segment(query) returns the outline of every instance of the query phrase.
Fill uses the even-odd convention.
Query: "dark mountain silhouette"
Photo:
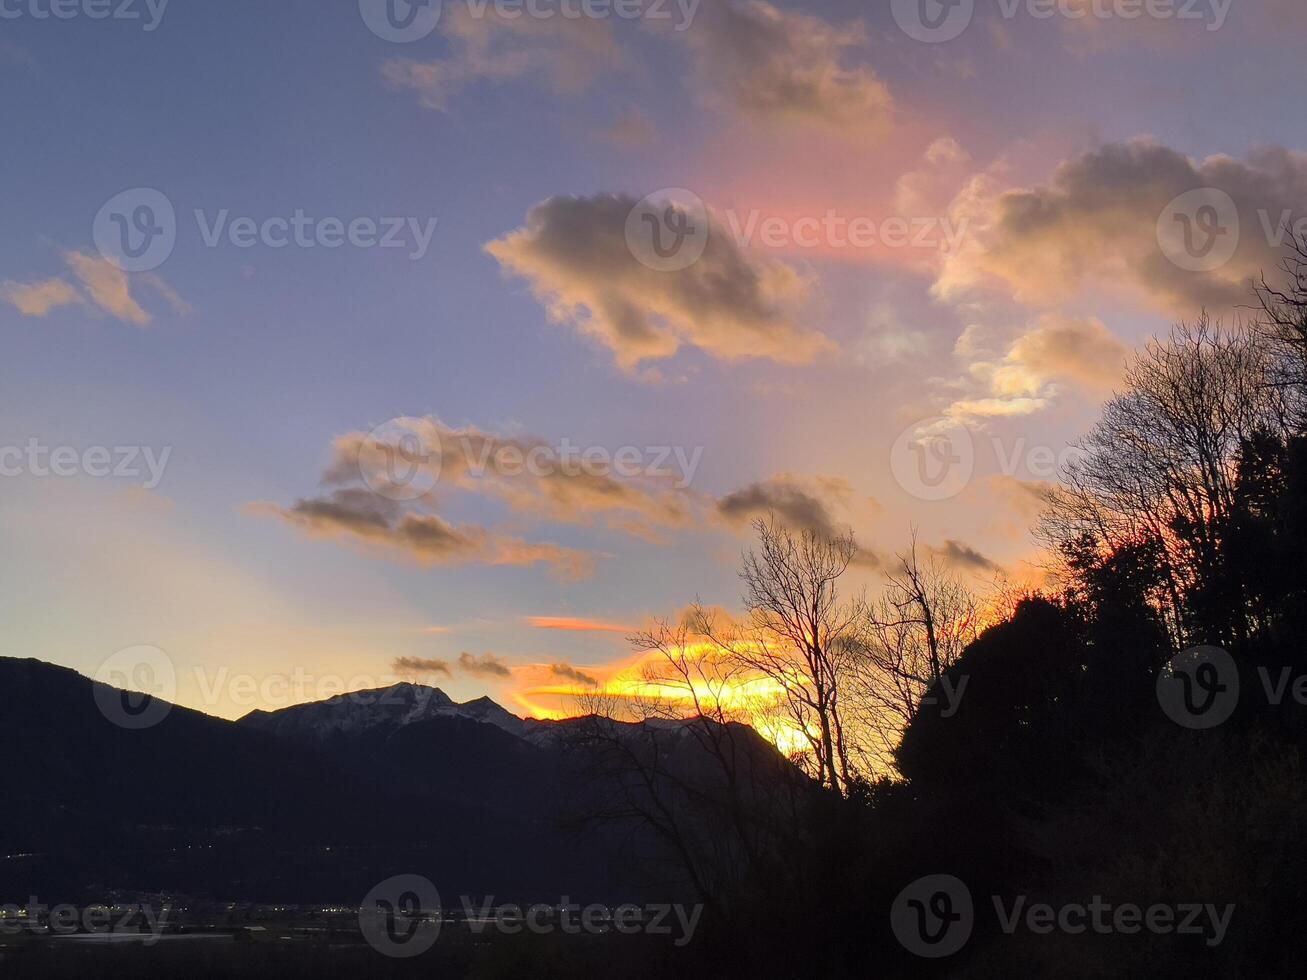
[[[232,900],[356,903],[376,882],[398,873],[425,873],[444,893],[499,896],[504,901],[557,901],[563,894],[611,902],[666,897],[666,887],[636,869],[669,862],[652,836],[614,827],[593,829],[571,820],[589,794],[572,731],[583,723],[520,720],[487,698],[458,705],[437,689],[406,684],[227,721],[174,705],[154,727],[130,731],[106,719],[94,694],[111,690],[71,670],[37,661],[0,658],[0,715],[6,731],[20,732],[19,750],[5,766],[4,805],[0,807],[0,902],[37,895],[50,900],[102,900],[109,891],[178,892]],[[682,765],[705,766],[707,760],[691,758]]]

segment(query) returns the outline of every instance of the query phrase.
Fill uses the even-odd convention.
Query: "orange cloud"
[[[534,628],[576,632],[609,632],[627,634],[634,632],[633,628],[626,626],[578,617],[540,616],[529,616],[528,621]]]
[[[799,311],[813,284],[788,265],[744,251],[718,216],[697,214],[682,210],[690,229],[703,228],[702,252],[692,264],[670,274],[638,260],[627,235],[627,220],[639,203],[634,197],[602,194],[591,197],[553,197],[531,208],[523,226],[484,246],[507,273],[525,279],[554,322],[567,326],[608,348],[620,368],[634,374],[643,362],[670,358],[686,345],[725,361],[758,358],[789,364],[805,364],[834,349],[830,339],[799,322]]]
[[[699,90],[705,103],[769,126],[822,128],[846,138],[883,136],[892,126],[894,103],[889,89],[872,68],[863,63],[867,36],[859,21],[840,28],[817,17],[783,11],[763,0],[706,4],[698,28],[677,35],[695,51]]]
[[[83,252],[69,251],[64,257],[70,268],[82,283],[96,304],[116,318],[140,327],[148,326],[153,317],[132,297],[128,275],[106,260]]]
[[[0,284],[0,299],[9,303],[26,316],[45,317],[53,310],[63,306],[80,304],[84,301],[75,288],[64,280],[56,278],[39,282],[26,284],[9,280]]]
[[[541,77],[559,94],[578,93],[587,87],[603,70],[618,67],[623,59],[609,22],[593,18],[578,19],[499,16],[493,12],[479,17],[468,7],[458,5],[445,8],[445,34],[452,52],[448,57],[427,61],[398,57],[385,61],[382,75],[393,88],[416,92],[423,107],[446,112],[452,99],[468,85],[480,81],[503,83],[531,76]]]
[[[1251,281],[1280,264],[1307,189],[1307,154],[1274,146],[1262,148],[1241,160],[1221,154],[1197,160],[1147,137],[1112,143],[1063,162],[1041,186],[1000,191],[993,180],[978,179],[953,202],[954,213],[968,218],[969,232],[960,249],[948,255],[932,291],[947,302],[970,299],[995,288],[1028,306],[1055,308],[1095,286],[1129,293],[1170,314],[1189,315],[1204,307],[1228,312],[1249,301]],[[1191,210],[1201,205],[1218,211],[1212,241],[1230,249],[1229,256],[1218,250],[1207,271],[1193,271],[1184,264],[1180,239]],[[1186,195],[1200,190],[1200,199],[1186,203]]]

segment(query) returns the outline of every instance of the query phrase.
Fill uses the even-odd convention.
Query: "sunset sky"
[[[630,666],[628,632],[694,601],[738,610],[737,564],[753,518],[772,511],[802,527],[852,527],[864,552],[850,579],[874,591],[883,565],[910,537],[977,584],[1040,580],[1031,526],[1051,460],[1092,423],[1131,349],[1175,320],[1248,303],[1247,278],[1277,265],[1275,228],[1307,217],[1307,104],[1298,90],[1307,8],[1300,0],[1176,0],[1170,16],[1121,17],[1130,0],[1066,0],[1045,18],[1017,0],[981,0],[959,36],[939,43],[910,36],[911,2],[659,3],[639,17],[504,16],[517,8],[446,0],[433,31],[404,43],[379,37],[371,0],[134,1],[140,19],[46,16],[48,0],[1,1],[0,452],[0,654],[44,659],[89,673],[122,648],[156,646],[176,665],[176,701],[225,717],[336,693],[320,679],[424,679],[462,700],[487,693],[518,713],[564,710],[568,687]],[[684,270],[651,269],[628,244],[627,215],[648,194],[710,213],[704,253]],[[1216,267],[1184,268],[1158,238],[1181,194],[1229,194],[1239,221]],[[442,448],[424,496],[376,492],[365,435],[398,417]],[[917,436],[964,427],[974,445],[974,472],[945,500],[925,500],[894,455]],[[129,223],[142,200],[166,200],[177,216],[171,253],[137,271],[103,244],[121,193]],[[391,225],[398,247],[301,245],[281,232],[244,237],[233,223],[284,230],[300,213],[306,221]],[[632,464],[597,475],[557,466],[544,475],[473,463],[536,448],[553,461],[568,447]],[[300,677],[300,694],[241,694],[234,678]],[[65,477],[31,464],[31,444],[77,451]]]

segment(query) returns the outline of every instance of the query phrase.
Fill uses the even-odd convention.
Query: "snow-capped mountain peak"
[[[395,730],[414,723],[442,717],[459,717],[495,726],[520,737],[528,724],[486,696],[463,704],[456,703],[440,689],[402,681],[390,687],[342,694],[323,701],[303,704],[273,711],[256,710],[239,720],[242,724],[301,740],[326,741],[340,735],[351,735],[378,729]]]

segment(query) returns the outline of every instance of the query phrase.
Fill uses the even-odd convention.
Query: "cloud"
[[[1078,319],[1057,315],[1046,315],[1039,319],[1035,328],[1018,339],[1007,355],[1007,362],[1027,371],[1036,378],[1069,381],[1086,390],[1107,393],[1120,381],[1130,349],[1112,333],[1102,321],[1095,318]]]
[[[459,669],[463,672],[478,677],[509,677],[512,673],[511,668],[500,658],[491,653],[486,653],[479,656],[475,656],[467,652],[462,652],[459,657],[458,662]]]
[[[566,663],[554,663],[549,665],[549,671],[552,676],[588,687],[598,686],[598,679]]]
[[[1048,402],[1045,398],[1023,397],[986,397],[980,398],[959,399],[950,405],[946,414],[953,418],[972,420],[1018,417],[1035,414],[1048,407]]]
[[[690,266],[677,272],[658,271],[639,262],[629,248],[625,236],[626,220],[638,202],[632,197],[605,194],[592,197],[554,197],[530,209],[524,226],[485,246],[506,272],[525,278],[553,321],[570,326],[608,348],[622,369],[633,372],[644,361],[670,358],[685,344],[721,359],[764,358],[789,364],[806,363],[833,348],[828,338],[800,327],[792,312],[808,294],[810,284],[785,264],[744,254],[717,220],[711,218],[704,254]]]
[[[717,515],[728,524],[739,527],[758,519],[767,519],[774,515],[785,527],[800,531],[810,531],[822,537],[833,538],[850,531],[848,525],[834,519],[833,510],[847,508],[852,494],[852,487],[843,478],[831,477],[802,478],[789,473],[781,473],[765,480],[759,481],[726,495],[717,501]],[[870,550],[860,548],[854,558],[854,563],[874,568],[881,563],[880,557]]]
[[[0,300],[8,303],[27,316],[46,317],[52,310],[71,305],[87,305],[88,299],[97,308],[125,322],[142,327],[147,326],[152,320],[151,314],[141,306],[132,293],[132,281],[140,281],[163,297],[179,315],[190,314],[191,308],[170,285],[155,273],[145,273],[133,278],[103,258],[86,252],[71,250],[62,254],[65,263],[86,291],[86,297],[72,284],[62,278],[56,277],[32,283],[24,283],[8,280],[0,283]]]
[[[1000,566],[969,545],[954,539],[946,539],[943,546],[929,548],[931,552],[950,564],[975,571],[995,572],[1002,570]]]
[[[693,29],[676,35],[693,48],[697,89],[704,101],[714,107],[738,113],[747,119],[774,127],[810,126],[852,137],[880,135],[890,127],[894,102],[886,85],[870,67],[850,64],[867,39],[859,22],[840,28],[816,17],[782,11],[763,0],[724,2],[705,4]]]
[[[446,112],[453,98],[467,86],[478,81],[503,82],[538,75],[558,94],[575,93],[587,87],[601,71],[620,66],[623,60],[608,21],[590,17],[572,18],[503,17],[492,6],[478,16],[470,5],[456,4],[445,7],[443,22],[453,53],[446,58],[424,61],[400,57],[387,59],[382,68],[383,78],[394,88],[416,92],[422,106]]]
[[[563,579],[576,580],[593,574],[593,559],[583,552],[549,543],[532,543],[519,538],[499,535],[477,525],[454,526],[435,514],[416,513],[365,488],[345,488],[324,496],[302,499],[286,509],[273,504],[253,504],[253,513],[277,517],[314,537],[350,541],[367,551],[428,566],[455,566],[475,564],[498,566],[527,566],[543,562]]]
[[[446,676],[452,676],[450,666],[446,661],[433,658],[420,658],[404,656],[394,659],[391,666],[392,672],[398,675],[415,674],[438,674]]]
[[[65,260],[97,306],[119,319],[137,326],[146,327],[153,318],[132,296],[128,275],[105,259],[77,251],[71,251],[64,254]]]
[[[1062,384],[1093,395],[1107,395],[1119,381],[1131,349],[1111,333],[1103,322],[1095,318],[1076,319],[1058,314],[1046,314],[1012,342],[1004,355],[996,359],[983,350],[979,327],[971,327],[960,337],[955,352],[969,356],[968,377],[961,383],[977,390],[973,396],[956,400],[945,414],[964,420],[1028,415],[1043,410],[1058,394]]]
[[[504,437],[469,427],[453,429],[434,417],[398,419],[369,433],[351,432],[334,439],[332,458],[321,479],[323,492],[285,506],[269,503],[250,504],[252,514],[275,517],[314,537],[344,541],[371,553],[430,566],[547,564],[563,578],[581,578],[593,572],[593,553],[511,537],[478,525],[454,525],[436,511],[450,493],[464,493],[505,503],[514,513],[560,523],[603,526],[648,541],[660,542],[662,530],[735,531],[754,518],[776,514],[786,525],[834,537],[847,527],[833,516],[836,510],[847,510],[854,501],[850,483],[837,477],[801,477],[783,473],[715,499],[680,486],[670,475],[618,474],[624,458],[620,450],[593,469],[583,464],[588,455],[565,441],[557,448],[531,436]],[[631,633],[633,627],[581,617],[528,616],[534,628],[586,632]],[[874,554],[862,551],[854,560],[869,566],[879,562]],[[875,500],[858,498],[857,506],[876,510]],[[393,473],[403,472],[407,480],[397,483]]]
[[[432,484],[495,498],[507,503],[514,511],[563,523],[587,525],[602,521],[611,528],[650,539],[657,529],[690,526],[699,499],[685,488],[694,472],[672,472],[682,463],[674,454],[653,470],[653,459],[626,469],[625,457],[618,452],[587,458],[580,447],[554,446],[534,436],[509,437],[471,427],[453,428],[433,417],[407,419],[396,425],[390,444],[366,432],[351,432],[334,440],[332,461],[323,479],[329,487],[364,482],[370,487],[384,486],[396,458],[410,459],[399,441],[413,437],[425,451],[411,459],[411,465]],[[683,456],[689,465],[697,465],[698,457]]]
[[[717,513],[730,523],[741,525],[773,513],[786,525],[795,529],[810,530],[826,537],[834,537],[842,533],[831,514],[832,504],[848,498],[849,488],[844,481],[834,478],[807,481],[783,472],[766,480],[756,482],[723,497],[717,503]]]
[[[25,316],[46,317],[52,310],[69,305],[81,304],[85,301],[72,285],[60,278],[53,278],[48,280],[27,284],[7,280],[0,283],[0,299],[11,304]]]
[[[527,619],[533,627],[541,629],[577,632],[608,632],[624,634],[630,634],[636,631],[631,627],[595,620],[577,617],[537,616],[531,616]]]
[[[930,216],[944,214],[947,207],[957,193],[957,189],[966,178],[971,157],[953,137],[942,136],[935,139],[925,150],[917,169],[909,171],[898,178],[895,184],[893,200],[895,214],[907,216]]]
[[[892,122],[893,100],[887,87],[873,69],[856,61],[863,57],[868,37],[859,21],[840,28],[814,16],[785,12],[762,0],[703,4],[691,29],[662,31],[661,35],[690,46],[694,63],[694,85],[703,103],[765,125],[784,128],[817,127],[844,137],[862,138],[886,132]],[[392,88],[416,93],[421,106],[447,112],[457,96],[471,84],[538,79],[558,94],[575,94],[591,86],[602,74],[625,68],[628,60],[616,40],[611,21],[598,18],[500,16],[492,7],[478,14],[468,5],[447,6],[442,23],[451,53],[440,59],[389,58],[383,63],[382,76]],[[653,135],[647,119],[635,112],[622,119],[606,136],[627,147],[645,145]]]
[[[963,247],[948,257],[933,289],[938,297],[955,301],[991,286],[1005,286],[1021,304],[1056,307],[1092,285],[1128,289],[1153,306],[1177,316],[1187,316],[1204,307],[1225,311],[1248,302],[1250,280],[1279,266],[1283,249],[1275,239],[1284,214],[1300,220],[1302,203],[1307,197],[1307,154],[1274,147],[1260,150],[1241,161],[1221,154],[1196,161],[1147,137],[1110,144],[1060,164],[1046,184],[1027,189],[998,191],[991,178],[976,178],[954,201],[955,218],[966,218],[972,231]],[[1158,225],[1168,206],[1182,193],[1209,187],[1229,194],[1238,209],[1241,232],[1233,259],[1211,272],[1190,272],[1169,260],[1159,244]]]

